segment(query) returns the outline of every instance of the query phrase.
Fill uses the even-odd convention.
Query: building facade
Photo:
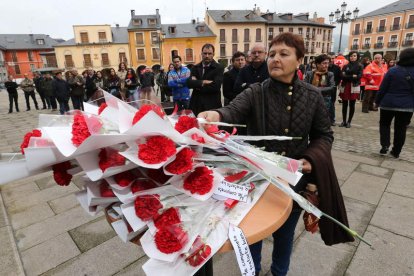
[[[130,65],[129,59],[130,53],[129,49],[127,28],[118,26],[113,27],[107,24],[105,25],[73,25],[74,38],[54,46],[58,68],[73,69],[77,69],[80,73],[90,67],[97,71],[107,68],[113,68],[117,70],[120,62],[125,62]]]
[[[239,51],[247,53],[252,46],[256,43],[262,43],[266,45],[278,34],[284,32],[289,32],[301,35],[304,39],[306,51],[304,61],[306,64],[309,59],[322,53],[326,53],[331,52],[332,40],[332,34],[334,26],[324,23],[324,18],[318,18],[315,13],[314,18],[309,18],[309,14],[303,14],[293,15],[292,13],[278,14],[268,11],[263,14],[257,6],[252,10],[206,10],[205,22],[217,36],[215,45],[218,50],[216,50],[216,55],[223,64],[229,64],[232,56],[234,52]]]
[[[352,22],[350,29],[349,49],[364,52],[369,51],[372,56],[378,53],[385,55],[388,59],[397,57],[400,51],[408,47],[413,47],[414,25],[414,0],[400,0],[361,16]]]
[[[34,70],[46,67],[51,67],[51,65],[55,65],[55,56],[53,52],[53,46],[59,42],[45,34],[0,34],[0,45],[3,49],[4,61],[4,66],[8,74],[12,74],[15,79],[21,79],[27,73],[31,78]],[[52,52],[49,56],[48,60],[41,55],[46,52]],[[49,61],[53,64],[48,64]]]
[[[7,79],[7,70],[5,66],[5,61],[4,56],[5,48],[4,48],[0,46],[0,83],[4,83]]]
[[[178,55],[181,57],[184,64],[195,64],[201,62],[201,49],[204,44],[209,43],[214,45],[216,40],[216,36],[204,22],[196,22],[194,19],[191,23],[177,24],[162,24],[161,55],[161,63],[166,69],[172,61],[172,57]]]

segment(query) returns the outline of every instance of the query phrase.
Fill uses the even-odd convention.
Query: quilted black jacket
[[[320,139],[327,140],[331,145],[333,141],[333,132],[331,129],[329,115],[320,92],[317,88],[296,78],[291,85],[279,82],[269,78],[262,83],[263,89],[263,94],[260,84],[254,84],[240,94],[227,106],[216,110],[221,114],[222,121],[232,123],[238,123],[247,122],[248,127],[247,131],[249,135],[283,135],[297,137],[301,137],[301,140],[283,141],[266,141],[264,144],[266,151],[278,153],[293,158],[298,159],[302,158],[305,151],[308,148],[309,140]],[[264,96],[264,102],[262,99],[262,93]]]

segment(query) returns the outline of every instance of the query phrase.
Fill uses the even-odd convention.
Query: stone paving
[[[359,103],[352,128],[348,129],[335,127],[334,162],[343,193],[351,227],[360,233],[373,244],[371,248],[362,243],[357,242],[329,247],[324,245],[318,234],[313,235],[304,231],[303,223],[299,223],[296,230],[294,247],[289,275],[414,275],[414,206],[414,149],[413,128],[409,128],[406,144],[398,160],[387,156],[383,157],[379,155],[378,113],[372,112],[365,114],[361,113]],[[91,217],[84,212],[75,199],[74,192],[80,189],[79,176],[74,177],[73,183],[67,187],[55,186],[50,172],[0,186],[0,275],[144,275],[141,267],[147,259],[139,246],[123,243],[106,222],[103,216]],[[7,114],[8,102],[6,91],[0,91],[0,152],[17,152],[23,135],[36,126],[39,113],[51,113],[51,111],[25,111],[24,96],[19,91],[20,113]],[[233,253],[227,253],[214,256],[215,275],[240,275]],[[263,253],[263,275],[272,275],[269,271],[271,255],[271,239],[265,239]],[[338,104],[337,113],[340,119],[340,108]]]

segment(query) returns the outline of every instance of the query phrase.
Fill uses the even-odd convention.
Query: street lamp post
[[[346,9],[347,5],[344,1],[341,5],[341,10],[339,9],[336,10],[335,13],[331,12],[329,16],[329,20],[331,24],[336,23],[340,23],[341,25],[339,42],[338,53],[339,53],[341,49],[342,37],[343,26],[344,22],[346,24],[350,22],[358,17],[359,10],[357,7],[353,12],[353,19],[351,19],[351,15],[352,15],[351,11],[346,12]]]

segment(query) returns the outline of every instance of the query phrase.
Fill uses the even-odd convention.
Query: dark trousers
[[[174,106],[177,105],[178,109],[178,111],[183,110],[188,110],[189,108],[189,100],[174,100]]]
[[[330,109],[329,111],[332,123],[334,123],[336,119],[335,108],[335,102],[337,98],[337,86],[335,86],[332,91],[331,98],[331,102]]]
[[[362,111],[364,112],[368,112],[368,110],[376,110],[373,105],[377,92],[377,90],[365,90],[364,95],[362,106]]]
[[[10,113],[13,112],[13,100],[14,102],[16,111],[19,112],[18,101],[18,93],[16,92],[12,92],[10,93],[10,92],[8,93],[9,99],[9,111]]]
[[[29,91],[31,92],[24,92],[26,102],[27,110],[28,110],[32,109],[30,108],[30,104],[29,97],[31,97],[35,105],[36,109],[38,109],[38,105],[35,95],[34,91]]]
[[[59,99],[59,107],[60,111],[59,109],[61,115],[62,115],[66,112],[69,111],[69,100],[67,99]]]
[[[277,231],[272,234],[273,238],[273,250],[272,255],[271,274],[279,276],[286,275],[289,269],[290,262],[290,258],[292,251],[293,245],[294,231],[301,214],[302,209],[293,209],[287,220]],[[261,270],[261,260],[262,240],[256,243],[249,246],[255,266],[256,274]]]
[[[83,95],[79,95],[81,96],[71,96],[71,98],[74,109],[81,110],[83,110]]]
[[[390,128],[392,120],[395,118],[394,123],[394,129],[393,152],[398,155],[399,155],[405,142],[406,136],[406,131],[409,124],[413,115],[413,112],[408,112],[396,111],[380,109],[380,142],[382,147],[390,147]]]
[[[40,97],[43,105],[43,109],[46,109],[47,105],[46,104],[46,96],[45,96],[43,91],[37,90]]]
[[[47,96],[46,95],[45,100],[47,104],[48,109],[52,108],[52,109],[56,110],[57,108],[57,102],[55,97],[53,96]]]
[[[347,100],[343,100],[342,105],[342,112],[343,122],[346,123],[351,123],[355,110],[355,106],[356,100],[352,100],[348,101]],[[348,106],[349,104],[349,115],[347,120]]]

